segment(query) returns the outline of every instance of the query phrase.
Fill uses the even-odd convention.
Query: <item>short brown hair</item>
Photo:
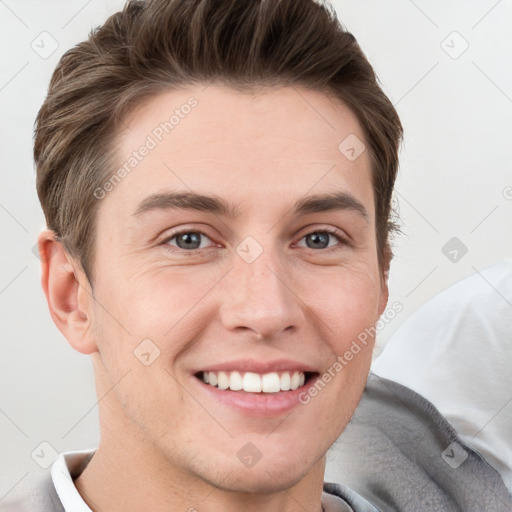
[[[243,92],[257,91],[261,87],[299,86],[325,93],[343,102],[353,110],[363,129],[372,164],[372,177],[375,199],[377,249],[381,271],[387,271],[390,261],[389,233],[393,229],[391,199],[398,166],[398,151],[403,129],[395,109],[378,84],[376,75],[352,34],[345,30],[331,7],[307,0],[133,0],[127,2],[123,10],[113,15],[100,27],[93,30],[88,39],[66,52],[53,73],[47,97],[36,118],[34,156],[37,169],[37,190],[49,229],[53,230],[68,252],[78,260],[91,284],[96,214],[99,204],[93,192],[112,173],[115,160],[115,136],[125,115],[145,98],[157,93],[194,84],[218,82]]]

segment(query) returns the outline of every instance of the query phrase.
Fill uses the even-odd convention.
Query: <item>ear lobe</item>
[[[50,230],[44,230],[38,238],[38,246],[41,260],[42,274],[41,282],[53,321],[74,349],[84,354],[90,354],[98,350],[92,334],[91,324],[92,318],[92,297],[88,281],[80,267],[67,252],[61,242],[56,241],[54,232]],[[89,293],[81,293],[81,287],[86,287]]]

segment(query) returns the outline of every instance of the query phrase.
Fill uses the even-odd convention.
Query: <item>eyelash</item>
[[[314,230],[302,236],[299,241],[312,234],[328,234],[334,237],[342,246],[346,246],[350,245],[347,239],[338,230],[331,228],[324,228],[322,229]],[[190,229],[186,229],[172,233],[161,242],[161,245],[166,245],[172,240],[183,234],[192,233],[198,234],[210,239],[204,232]],[[198,252],[209,249],[214,247],[200,249],[188,250],[183,249],[173,246],[168,245],[170,252],[190,257],[198,254]],[[327,252],[339,250],[343,247],[337,246],[333,247],[329,247],[322,249],[309,249],[312,251],[316,252],[320,251]]]

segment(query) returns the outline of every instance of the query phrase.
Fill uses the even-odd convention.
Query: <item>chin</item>
[[[257,473],[253,473],[254,468],[243,471],[242,474],[233,474],[224,482],[219,487],[234,492],[256,494],[264,495],[279,492],[291,488],[299,482],[305,475],[305,471],[298,473],[286,469],[277,475],[275,469],[271,471],[264,468]]]

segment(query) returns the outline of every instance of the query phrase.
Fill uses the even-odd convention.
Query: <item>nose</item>
[[[236,331],[245,335],[249,333],[267,341],[271,341],[286,331],[292,332],[297,330],[304,318],[303,303],[294,291],[290,271],[286,270],[276,254],[265,251],[256,260],[249,263],[236,254],[234,258],[233,267],[226,277],[223,283],[220,302],[220,313],[221,321],[227,330]]]

